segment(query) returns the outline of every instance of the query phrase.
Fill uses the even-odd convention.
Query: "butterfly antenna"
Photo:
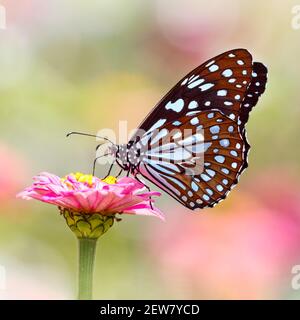
[[[115,145],[115,143],[114,143],[109,139],[106,137],[104,137],[96,135],[85,133],[73,131],[74,132],[70,132],[65,136],[68,137],[72,135],[80,135],[92,137],[99,138],[109,142],[113,145]]]

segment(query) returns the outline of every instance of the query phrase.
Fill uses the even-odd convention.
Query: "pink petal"
[[[78,212],[110,214],[119,213],[142,215],[149,215],[156,216],[164,220],[164,215],[156,208],[151,208],[150,201],[153,202],[152,196],[160,196],[160,192],[145,192],[145,186],[133,178],[125,177],[120,179],[114,184],[108,184],[93,176],[93,184],[92,186],[84,182],[78,182],[73,174],[66,176],[67,184],[55,175],[45,172],[33,177],[34,181],[32,185],[21,192],[16,196],[25,199],[34,199]]]
[[[159,218],[164,221],[165,221],[165,217],[163,213],[158,209],[154,207],[153,208],[152,210],[149,204],[139,204],[125,209],[124,213],[130,214],[141,215],[150,215],[155,216]]]

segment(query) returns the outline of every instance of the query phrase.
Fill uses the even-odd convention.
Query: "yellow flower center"
[[[89,187],[93,187],[93,175],[89,174],[84,174],[80,172],[75,172],[77,173],[70,173],[69,175],[73,176],[76,180],[77,181],[82,183],[86,183]],[[115,184],[117,180],[117,178],[113,176],[109,176],[102,180],[102,181],[108,184]],[[60,180],[68,186],[68,187],[72,189],[73,188],[72,183],[67,180],[67,176],[64,177]]]
[[[102,181],[107,183],[110,184],[115,184],[117,180],[117,178],[113,176],[109,176],[104,179]]]
[[[76,181],[80,182],[85,183],[90,187],[94,186],[93,185],[93,177],[92,175],[88,175],[78,172],[74,173],[70,173],[69,175],[73,176],[76,180]],[[68,180],[68,176],[66,176],[62,178],[61,177],[61,181],[67,185],[70,189],[73,189],[73,186],[71,182],[69,181]]]
[[[78,172],[74,173],[76,174],[72,174],[78,182],[86,183],[91,187],[93,184],[93,176],[89,174],[89,175]]]

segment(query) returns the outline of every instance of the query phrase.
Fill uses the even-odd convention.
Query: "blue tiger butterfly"
[[[113,154],[119,166],[137,179],[141,175],[160,188],[186,207],[193,210],[197,208],[212,207],[225,198],[234,185],[236,185],[241,174],[248,165],[247,160],[250,146],[247,141],[245,127],[251,110],[256,104],[260,96],[264,92],[267,79],[267,68],[261,63],[252,61],[252,55],[245,49],[235,49],[223,53],[203,63],[180,80],[159,102],[141,124],[138,131],[132,136],[127,144],[113,145],[109,149],[110,154]],[[182,135],[187,131],[189,135]]]

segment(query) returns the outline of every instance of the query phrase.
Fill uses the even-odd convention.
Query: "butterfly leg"
[[[103,180],[109,176],[115,163],[115,160],[110,166],[109,170],[105,177],[101,179]]]
[[[122,168],[116,176],[117,179],[121,174],[123,171],[123,170]]]
[[[97,157],[94,159],[92,173],[94,177],[95,175],[95,171],[96,163],[99,157]]]
[[[149,192],[151,192],[151,190],[149,186],[147,185],[136,176],[135,177],[136,180],[144,185],[148,191]],[[150,195],[150,201],[149,201],[151,209],[153,210],[153,207],[151,199],[152,199]]]

